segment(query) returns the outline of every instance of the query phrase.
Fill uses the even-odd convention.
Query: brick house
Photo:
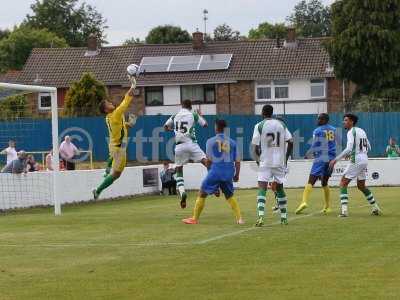
[[[91,72],[108,87],[110,97],[116,102],[120,100],[128,88],[126,76],[126,67],[132,63],[141,64],[146,73],[139,78],[135,103],[131,109],[138,114],[171,114],[177,111],[182,100],[188,98],[195,102],[204,114],[258,114],[265,103],[272,103],[277,114],[303,114],[340,111],[344,100],[352,94],[353,88],[336,79],[329,63],[329,57],[323,46],[324,38],[296,38],[294,31],[290,29],[286,41],[275,40],[203,42],[203,34],[199,32],[193,33],[193,43],[153,45],[140,44],[131,46],[98,47],[95,40],[89,40],[88,48],[40,49],[33,50],[16,82],[26,84],[53,86],[58,88],[58,106],[63,107],[66,92],[73,81],[79,80],[83,72]],[[210,64],[203,69],[198,65],[194,65],[193,61],[206,59],[211,60],[222,54],[230,58],[222,68],[217,63],[215,69]],[[40,94],[32,97],[39,112],[47,112],[50,104],[48,95]],[[173,70],[171,64],[174,59],[184,61]],[[156,61],[148,70],[144,67],[144,62],[150,60]]]

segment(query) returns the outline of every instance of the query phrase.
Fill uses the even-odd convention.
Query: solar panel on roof
[[[202,56],[198,55],[196,56],[174,56],[172,59],[170,66],[168,70],[169,72],[190,71],[197,71]]]
[[[167,72],[171,60],[171,56],[165,56],[161,57],[143,57],[141,62],[140,65],[140,73],[145,72],[150,72],[148,73],[157,72]]]
[[[211,55],[203,55],[203,58],[201,63],[199,67],[199,70],[223,70],[228,69],[233,55],[231,54],[215,54]]]
[[[149,57],[143,57],[140,66],[140,72],[155,73],[177,72],[194,71],[217,70],[224,70],[228,69],[233,55],[231,54],[213,54],[209,55],[203,55],[181,56],[171,56]]]

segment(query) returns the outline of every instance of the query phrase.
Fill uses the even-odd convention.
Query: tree
[[[27,104],[27,100],[26,95],[22,94],[17,95],[12,95],[5,98],[0,101],[0,120],[12,121],[21,118],[25,118],[32,117],[32,111],[28,108],[30,108]]]
[[[328,51],[335,70],[335,74],[340,78],[350,80],[358,85],[362,93],[368,93],[385,89],[396,88],[400,88],[400,4],[398,0],[372,0],[368,1],[348,0],[344,0],[335,2],[332,7],[332,12],[333,36],[327,46]]]
[[[66,41],[45,29],[38,30],[29,28],[25,26],[21,26],[12,31],[7,38],[0,40],[0,71],[4,72],[10,69],[22,69],[33,48],[46,48],[67,47]]]
[[[7,29],[3,29],[5,30],[0,29],[0,40],[1,40],[8,37],[10,33],[11,32]]]
[[[252,39],[273,39],[278,38],[282,39],[286,37],[287,35],[287,28],[284,23],[280,23],[272,24],[265,22],[260,24],[259,23],[258,27],[249,31],[249,38]]]
[[[104,84],[96,79],[91,73],[84,73],[79,81],[73,83],[68,91],[66,95],[65,110],[65,115],[70,117],[91,116],[95,116],[100,115],[99,109],[99,105],[101,101],[107,98],[107,90]]]
[[[324,6],[320,0],[302,0],[295,6],[294,11],[287,19],[296,29],[299,35],[306,37],[319,37],[330,36],[331,32],[331,11],[329,6]]]
[[[84,2],[78,6],[78,0],[45,0],[41,1],[37,0],[31,7],[33,14],[31,15],[27,15],[24,24],[25,24],[33,28],[41,29],[45,28],[61,37],[65,39],[70,46],[75,47],[82,47],[87,45],[87,39],[90,34],[95,34],[101,42],[105,42],[105,36],[104,32],[107,27],[106,25],[106,21],[102,16],[93,6],[89,5]]]
[[[143,41],[138,38],[135,38],[133,37],[124,41],[123,46],[127,46],[131,45],[142,44],[145,42]]]
[[[164,25],[162,26],[158,26],[152,29],[148,34],[146,38],[146,43],[151,44],[163,44],[180,43],[191,42],[191,36],[188,31],[184,30],[179,27],[171,25]]]
[[[214,29],[214,40],[218,41],[222,41],[239,40],[240,38],[240,32],[238,31],[232,30],[234,29],[225,23],[218,26]]]

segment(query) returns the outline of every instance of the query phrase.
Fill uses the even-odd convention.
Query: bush
[[[26,118],[32,118],[32,112],[27,104],[28,103],[26,95],[12,95],[14,96],[9,96],[4,99],[0,100],[0,120],[5,121],[12,121],[17,119]]]
[[[82,77],[79,81],[73,83],[68,91],[66,95],[65,110],[65,115],[71,117],[94,116],[100,115],[98,107],[101,101],[107,98],[107,90],[104,84],[96,79],[92,74],[88,73],[84,73]]]

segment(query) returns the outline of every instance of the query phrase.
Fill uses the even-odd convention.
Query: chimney
[[[287,48],[297,48],[297,42],[296,33],[296,29],[294,27],[290,27],[288,29],[288,33],[286,41],[285,39],[284,47]]]
[[[193,42],[192,40],[193,45],[193,49],[197,50],[201,50],[203,48],[204,44],[204,36],[202,32],[199,32],[198,30],[192,34],[193,38]]]
[[[90,34],[87,41],[87,50],[85,54],[85,57],[90,57],[95,56],[99,54],[101,49],[99,44],[100,44],[96,35],[94,34]]]

